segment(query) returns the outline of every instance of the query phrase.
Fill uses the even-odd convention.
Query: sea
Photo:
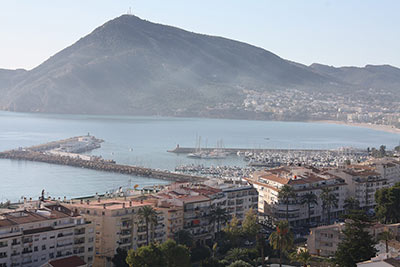
[[[367,148],[385,145],[390,149],[399,144],[400,135],[372,129],[351,126],[322,123],[261,121],[220,119],[120,116],[70,115],[0,112],[0,151],[30,146],[75,136],[91,134],[104,140],[102,147],[89,153],[114,160],[118,163],[149,167],[165,170],[174,170],[177,166],[185,164],[202,164],[206,166],[227,165],[243,166],[247,165],[240,157],[234,156],[219,160],[192,159],[182,155],[166,152],[178,145],[192,147],[214,147],[219,146],[239,148],[334,149],[341,147]],[[124,175],[66,166],[61,166],[44,163],[0,159],[0,201],[19,201],[24,197],[36,199],[44,188],[46,195],[53,197],[69,198],[85,196],[117,190],[119,187],[130,188],[136,185],[143,187],[166,183],[166,181],[144,177]]]

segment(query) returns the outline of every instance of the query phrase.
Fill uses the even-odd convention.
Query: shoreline
[[[308,121],[306,122],[323,123],[330,124],[343,125],[357,127],[367,128],[380,131],[384,131],[384,132],[400,134],[400,129],[396,128],[393,126],[388,125],[384,125],[365,123],[353,123],[341,121],[327,120],[318,120],[316,121]]]

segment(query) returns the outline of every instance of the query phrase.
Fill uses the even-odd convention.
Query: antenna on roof
[[[130,6],[127,12],[127,15],[132,15],[132,11]]]

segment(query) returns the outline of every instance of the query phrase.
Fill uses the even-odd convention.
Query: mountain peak
[[[207,116],[211,109],[227,105],[242,106],[247,91],[267,92],[284,89],[315,90],[319,91],[332,89],[332,86],[347,86],[352,83],[341,77],[345,70],[328,67],[330,72],[322,70],[322,65],[314,64],[310,67],[285,60],[266,50],[244,43],[224,38],[193,33],[174,27],[153,23],[132,15],[123,15],[103,24],[74,44],[61,51],[34,69],[17,75],[5,72],[0,77],[1,93],[0,108],[16,111],[96,114],[114,114],[183,116]]]

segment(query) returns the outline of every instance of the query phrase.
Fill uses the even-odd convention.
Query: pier
[[[252,148],[222,148],[224,149],[218,148],[201,148],[201,151],[207,152],[211,152],[216,150],[219,149],[229,154],[233,154],[249,152],[255,153],[270,152],[275,153],[273,152],[280,153],[301,152],[325,152],[329,150],[325,149],[283,149],[261,148],[256,149]],[[181,154],[187,154],[194,153],[199,150],[199,148],[189,147],[182,147],[178,146],[172,150],[168,150],[167,152]],[[365,153],[365,150],[358,150],[359,153]]]
[[[76,149],[80,151],[87,151],[95,148],[96,146],[88,145],[90,146],[82,145],[81,142],[86,142],[87,140],[80,137],[76,137],[31,147],[0,152],[0,159],[23,160],[70,166],[109,172],[146,177],[174,181],[203,181],[208,179],[203,177],[177,173],[166,171],[128,165],[123,165],[115,163],[113,160],[106,160],[97,156],[92,156],[80,157]],[[102,140],[91,137],[92,140],[96,140],[96,144]],[[64,152],[56,153],[57,150],[61,150]],[[69,147],[73,152],[67,152]]]

